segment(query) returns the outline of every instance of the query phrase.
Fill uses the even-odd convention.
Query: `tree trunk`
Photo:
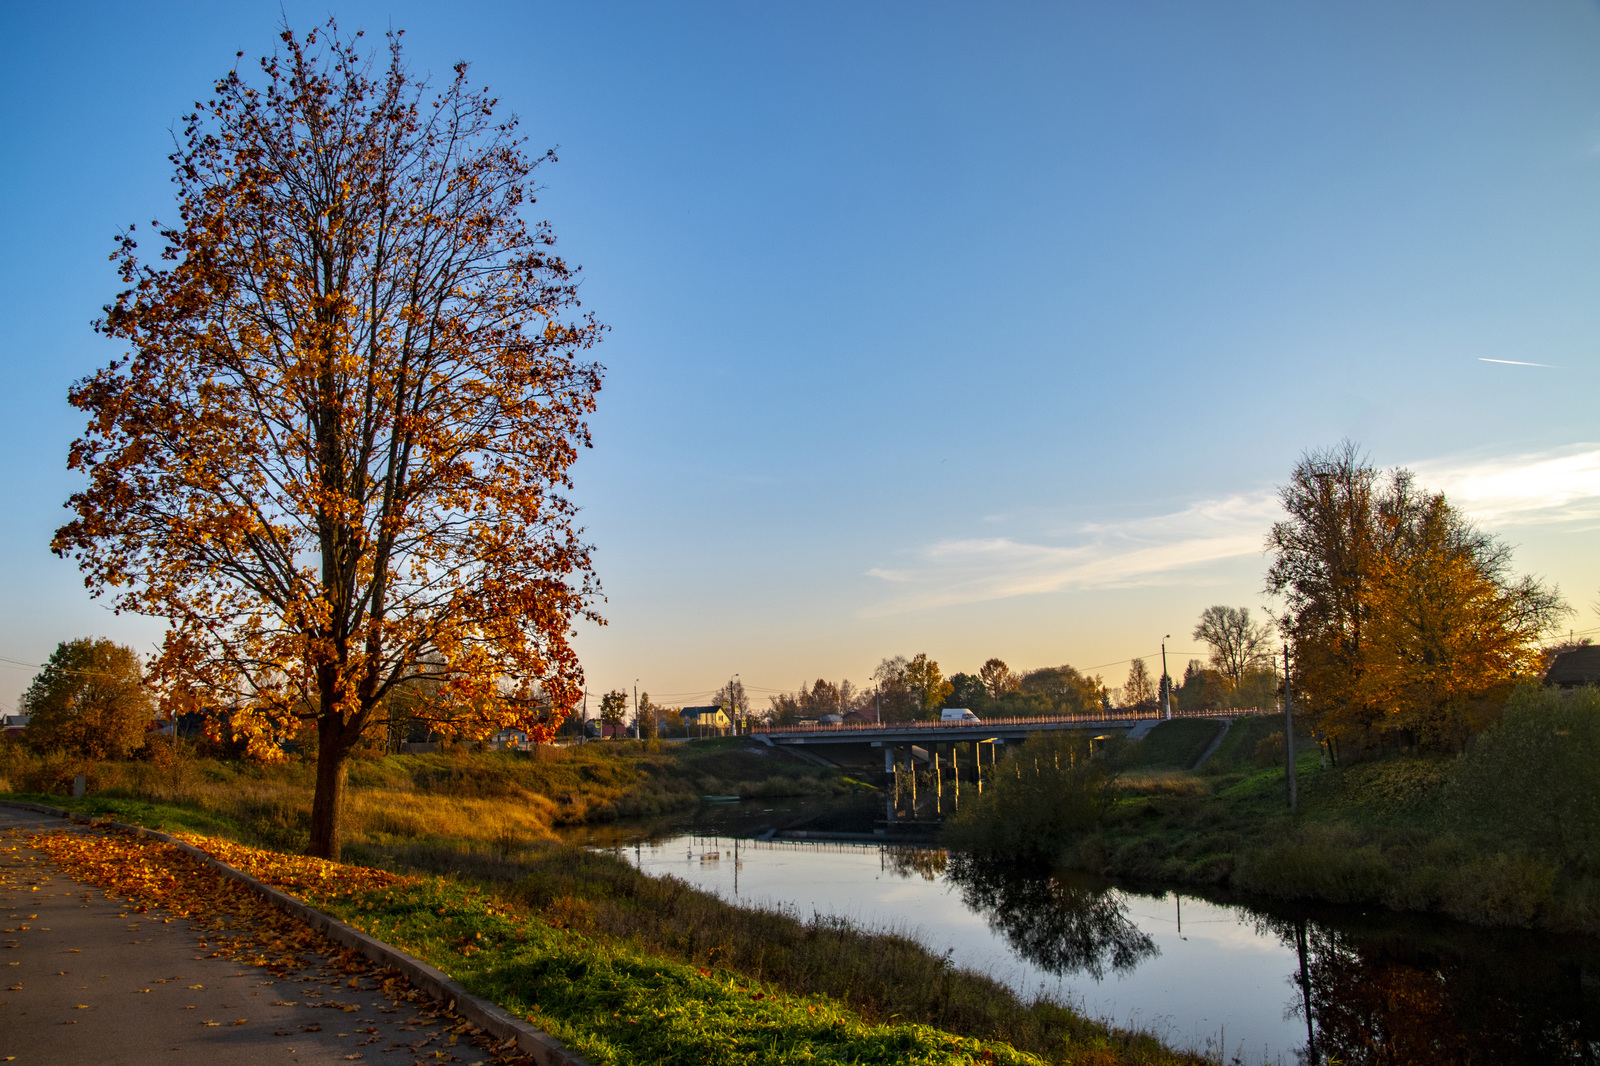
[[[347,749],[344,738],[344,723],[335,715],[325,715],[318,720],[319,738],[316,779],[312,811],[308,855],[336,861],[341,857],[340,818],[345,790]]]

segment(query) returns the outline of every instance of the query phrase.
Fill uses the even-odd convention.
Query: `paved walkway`
[[[405,986],[380,985],[370,971],[352,977],[330,941],[327,952],[295,951],[311,964],[297,972],[279,972],[214,956],[200,946],[212,928],[155,910],[137,914],[104,891],[65,877],[48,857],[27,845],[26,831],[94,831],[56,818],[0,807],[0,1061],[21,1066],[112,1064],[174,1066],[340,1064],[366,1059],[389,1066],[425,1063],[507,1061],[449,1031],[461,1024],[432,1005],[391,998]]]

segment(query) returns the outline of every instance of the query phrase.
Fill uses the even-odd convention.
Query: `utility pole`
[[[1286,728],[1285,732],[1288,798],[1292,816],[1297,813],[1297,795],[1294,744],[1294,731],[1293,726],[1289,652],[1285,642],[1283,651],[1285,673],[1284,678]]]
[[[1166,634],[1161,646],[1163,668],[1162,683],[1165,716],[1166,720],[1171,720],[1170,678],[1168,672],[1165,645],[1165,639],[1170,639],[1171,634]]]
[[[587,702],[588,691],[584,689],[583,698],[580,720],[580,745],[586,744]]]
[[[875,706],[877,725],[882,726],[880,682],[875,682]]]
[[[635,706],[635,726],[636,740],[642,740],[642,720],[639,707],[638,694],[638,679],[636,679],[633,689]]]

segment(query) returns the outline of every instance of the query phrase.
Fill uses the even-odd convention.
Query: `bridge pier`
[[[917,818],[918,794],[920,782],[917,776],[918,770],[916,759],[915,744],[907,746],[906,760],[911,787],[910,815],[913,820]]]

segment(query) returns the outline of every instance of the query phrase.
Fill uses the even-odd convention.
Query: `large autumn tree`
[[[1511,570],[1510,548],[1475,527],[1440,494],[1423,492],[1407,470],[1379,472],[1349,443],[1304,456],[1280,494],[1287,516],[1273,527],[1266,546],[1274,553],[1266,590],[1285,599],[1279,626],[1293,643],[1295,699],[1308,706],[1322,734],[1360,747],[1387,732],[1402,732],[1415,742],[1455,748],[1494,717],[1517,680],[1532,676],[1540,661],[1539,638],[1568,612],[1556,590]]]
[[[318,747],[310,853],[336,858],[346,757],[393,693],[420,678],[431,683],[433,716],[458,733],[514,725],[547,735],[580,696],[582,673],[568,641],[574,617],[591,614],[596,587],[573,507],[562,495],[600,383],[600,367],[583,358],[602,328],[577,312],[575,271],[556,255],[550,226],[526,220],[538,158],[527,155],[515,121],[496,118],[494,99],[469,85],[464,63],[436,90],[406,68],[397,32],[375,56],[332,24],[302,36],[287,30],[254,85],[234,69],[186,120],[173,160],[178,222],[163,229],[159,265],[141,264],[131,232],[115,252],[126,286],[96,326],[129,354],[74,386],[69,398],[90,420],[69,461],[89,479],[52,546],[81,564],[90,588],[109,593],[118,609],[167,618],[170,630],[152,670],[170,699],[194,700],[261,738],[281,734],[301,720],[314,721]]]

